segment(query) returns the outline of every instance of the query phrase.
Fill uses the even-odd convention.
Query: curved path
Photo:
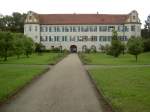
[[[84,68],[79,59],[77,54],[71,54],[57,64],[49,71],[42,76],[18,94],[10,101],[6,104],[2,105],[0,108],[0,112],[103,112],[102,107],[98,99],[97,93],[84,69]]]

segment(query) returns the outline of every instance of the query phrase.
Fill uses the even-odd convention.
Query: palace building
[[[101,46],[104,46],[111,43],[112,33],[113,28],[116,32],[117,30],[119,39],[123,42],[126,43],[128,39],[132,36],[140,36],[141,34],[141,26],[140,19],[139,19],[137,11],[134,10],[128,14],[75,14],[77,13],[71,14],[40,14],[30,11],[27,14],[27,15],[24,26],[24,34],[32,38],[35,42],[44,44],[47,50],[48,49],[52,49],[56,47],[58,47],[61,49],[66,49],[73,52],[83,51],[84,52],[87,48],[90,49],[94,49],[98,51],[101,51]]]

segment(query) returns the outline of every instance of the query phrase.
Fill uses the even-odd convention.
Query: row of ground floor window
[[[64,45],[66,46],[62,45],[58,45],[60,46],[56,45],[58,46],[53,45],[48,48],[49,49],[53,50],[53,49],[57,48],[57,51],[59,48],[60,51],[65,49],[71,52],[80,52],[93,51],[93,52],[98,51],[102,51],[104,48],[105,47],[110,44],[103,45],[99,44],[100,45],[93,45],[95,44],[91,45],[83,45],[85,44],[81,45],[77,45],[73,44],[74,45],[66,45],[68,46]]]
[[[71,52],[86,52],[89,48],[89,50],[94,52],[97,51],[101,51],[101,46],[102,48],[101,44],[99,47],[97,47],[94,45],[89,46],[85,45],[81,46],[81,48],[78,47],[80,46],[74,45],[70,45],[70,47],[66,49],[68,50]],[[67,48],[64,48],[64,47],[60,45],[61,46],[54,47],[56,46],[51,46],[51,50],[54,50],[52,49],[57,48],[61,50],[65,49]]]
[[[46,42],[50,41],[48,42],[60,42],[67,41],[65,42],[72,41],[105,41],[103,42],[107,41],[111,41],[112,40],[112,36],[40,36],[40,41]],[[128,40],[127,36],[118,36],[118,38],[122,41],[127,41]]]

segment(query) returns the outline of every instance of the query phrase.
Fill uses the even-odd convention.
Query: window
[[[40,41],[44,41],[42,36],[40,36]]]
[[[82,40],[84,41],[88,41],[88,36],[82,36]]]
[[[65,32],[69,32],[69,29],[66,25],[65,28]]]
[[[102,36],[99,36],[99,41],[102,41]]]
[[[120,32],[124,29],[123,28],[122,26],[118,26],[118,32]]]
[[[55,26],[54,28],[54,32],[57,32],[57,28]]]
[[[131,26],[131,31],[135,31],[135,26]]]
[[[78,40],[78,41],[82,41],[82,36],[77,36]]]
[[[85,32],[89,32],[89,27],[87,26],[86,25]]]
[[[94,27],[90,26],[90,32],[93,32],[93,28]]]
[[[44,32],[44,29],[41,25],[40,28],[40,32]]]
[[[59,36],[57,36],[57,41],[59,41]]]
[[[110,32],[114,31],[112,30],[116,28],[113,26],[108,26],[108,31]]]
[[[32,31],[32,27],[30,25],[29,27],[29,31],[31,32]]]
[[[49,28],[49,32],[52,32],[52,28],[50,26]]]
[[[46,25],[45,30],[45,32],[48,32],[48,27]]]
[[[54,37],[54,41],[57,41],[57,37],[55,35]]]
[[[66,31],[65,30],[64,26],[62,26],[62,32]]]
[[[107,26],[99,26],[99,31],[102,32],[100,31],[106,32],[107,30]]]
[[[128,40],[127,36],[124,36],[124,41],[128,41]]]
[[[78,26],[78,32],[80,32],[80,26]]]
[[[85,27],[81,26],[81,32],[84,32],[84,28]]]
[[[35,31],[37,31],[37,26],[35,26]]]
[[[94,26],[94,32],[97,32],[97,26]]]
[[[57,32],[60,32],[60,29],[58,25],[57,28]]]
[[[70,28],[70,32],[74,31],[73,30],[71,25]]]
[[[29,20],[33,19],[32,18],[32,16],[29,16]]]
[[[127,32],[128,32],[128,27],[126,26],[124,26],[124,31]]]
[[[49,41],[52,41],[52,39],[50,35],[49,37]]]
[[[74,25],[73,28],[73,32],[76,32],[76,29]]]
[[[67,41],[67,36],[65,36],[65,41]]]
[[[97,41],[97,36],[91,36],[91,41]]]
[[[62,41],[65,41],[65,37],[63,35],[62,37]]]
[[[75,36],[70,36],[70,41],[75,41]]]
[[[47,35],[46,37],[45,35],[45,41],[49,40],[48,39]]]
[[[133,16],[133,20],[134,19],[137,17]]]
[[[112,36],[111,38],[111,36],[106,37],[109,38],[106,40],[111,41]]]
[[[106,36],[103,36],[103,41],[106,41]]]

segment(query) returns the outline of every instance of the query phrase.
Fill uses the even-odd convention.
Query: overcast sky
[[[38,13],[96,13],[98,12],[104,14],[126,14],[132,11],[133,10],[137,10],[142,23],[144,23],[144,22],[149,14],[150,14],[150,0],[0,0],[0,13],[4,15],[9,15],[13,12],[18,12],[22,13],[25,12],[25,13],[30,10],[31,10]]]

